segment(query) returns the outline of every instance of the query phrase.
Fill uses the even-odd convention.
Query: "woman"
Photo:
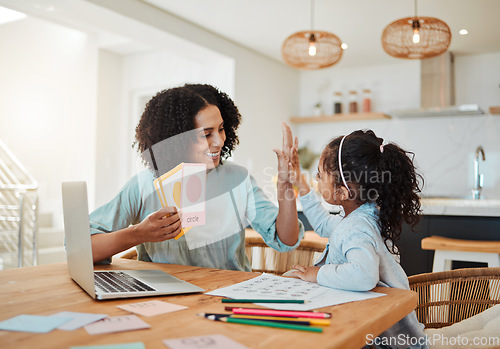
[[[149,101],[136,129],[136,144],[148,169],[133,177],[113,200],[94,211],[90,216],[94,262],[110,261],[110,257],[133,246],[137,246],[139,260],[224,269],[250,271],[251,267],[245,253],[244,238],[244,228],[249,224],[259,233],[270,247],[282,252],[293,250],[298,245],[303,233],[303,227],[297,216],[295,197],[289,178],[288,161],[292,145],[284,141],[283,151],[277,150],[279,175],[277,187],[279,208],[270,201],[243,167],[225,161],[238,143],[237,131],[241,117],[232,100],[224,93],[209,85],[186,84],[185,86],[162,91]],[[182,162],[204,163],[207,168],[205,225],[194,227],[178,239],[173,239],[182,231],[179,214],[174,207],[161,208],[152,180]]]

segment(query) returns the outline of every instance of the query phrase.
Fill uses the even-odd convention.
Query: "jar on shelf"
[[[358,111],[358,95],[356,91],[352,90],[349,93],[349,113],[357,113]]]
[[[365,89],[361,92],[363,92],[362,103],[362,110],[367,113],[373,111],[371,110],[372,94],[370,89]]]
[[[342,93],[340,92],[334,92],[333,109],[334,114],[342,114]]]

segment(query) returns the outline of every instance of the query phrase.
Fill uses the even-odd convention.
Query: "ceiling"
[[[141,0],[158,8],[259,53],[282,62],[281,53],[282,42],[293,32],[311,29],[311,4],[309,0]],[[386,25],[398,19],[413,16],[415,9],[413,0],[315,0],[314,29],[332,32],[349,45],[337,66],[349,67],[378,64],[388,64],[399,60],[386,54],[381,47],[381,35]],[[417,4],[417,15],[439,18],[448,24],[452,32],[452,40],[449,50],[457,55],[482,53],[500,51],[500,26],[498,26],[498,15],[500,11],[500,0],[420,0]],[[465,36],[459,35],[458,31],[465,28],[470,32]]]

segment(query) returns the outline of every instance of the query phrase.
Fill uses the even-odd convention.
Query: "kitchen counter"
[[[500,199],[482,199],[478,200],[457,198],[435,197],[430,197],[428,198],[422,198],[421,202],[424,215],[435,215],[458,216],[472,216],[495,217],[500,217]]]
[[[455,216],[500,217],[500,199],[483,199],[477,200],[462,198],[438,197],[423,197],[421,200],[423,215],[436,215]],[[339,214],[340,210],[339,206],[330,205],[323,201],[323,207],[333,214]],[[297,208],[298,212],[302,212],[302,207],[299,199],[297,201]]]

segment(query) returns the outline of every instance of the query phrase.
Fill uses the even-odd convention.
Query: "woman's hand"
[[[138,244],[146,242],[159,242],[175,238],[182,230],[180,215],[177,211],[176,207],[168,206],[157,211],[148,216],[140,223],[134,226],[134,233],[135,237],[138,241]]]
[[[293,136],[290,127],[283,121],[283,151],[274,150],[278,156],[278,181],[287,182],[291,183],[298,191],[298,195],[301,196],[306,195],[310,190],[308,182],[301,172],[298,154],[298,138]]]
[[[317,275],[319,271],[320,267],[317,266],[307,267],[299,265],[294,265],[293,267],[294,271],[292,271],[289,275],[297,277],[305,281],[313,282],[317,282]]]
[[[278,160],[278,185],[283,184],[293,183],[294,178],[292,178],[293,175],[291,171],[292,167],[290,162],[292,158],[293,148],[293,136],[290,127],[284,122],[282,123],[283,141],[283,145],[281,150],[277,149],[273,149],[277,156]],[[298,140],[296,138],[295,142],[298,144]]]

